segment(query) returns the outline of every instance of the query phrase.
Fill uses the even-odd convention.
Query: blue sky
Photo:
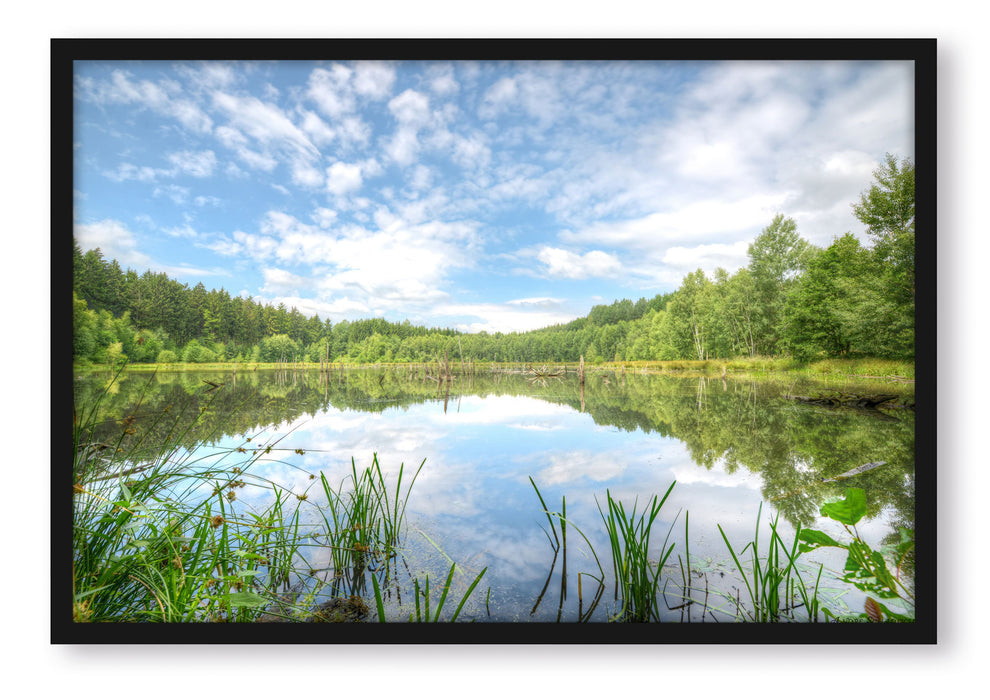
[[[866,237],[850,210],[886,151],[913,158],[913,71],[911,63],[803,62],[152,62],[77,62],[74,97],[74,235],[84,251],[96,247],[128,269],[164,271],[173,278],[333,320],[375,317],[473,331],[521,331],[569,321],[596,304],[672,291],[690,270],[744,267],[747,246],[777,212],[793,217],[803,237],[821,246],[847,231]]]

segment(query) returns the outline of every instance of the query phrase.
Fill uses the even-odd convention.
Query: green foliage
[[[701,360],[723,358],[791,355],[803,361],[834,357],[911,358],[914,351],[914,165],[889,155],[874,173],[875,182],[852,208],[867,230],[873,247],[863,247],[851,233],[839,237],[823,252],[800,237],[795,221],[778,213],[748,247],[749,265],[731,274],[719,268],[710,279],[701,269],[687,274],[675,292],[591,307],[586,318],[525,333],[466,333],[370,318],[333,324],[281,304],[271,307],[198,284],[191,289],[161,273],[122,271],[117,261],[105,261],[99,249],[82,252],[74,241],[73,354],[76,362],[105,362],[110,345],[121,342],[121,354],[136,362],[151,361],[162,351],[183,347],[191,362],[209,362],[240,354],[250,362],[321,361],[360,363],[430,362],[439,357],[470,362],[577,362],[582,355],[588,362]],[[144,349],[138,341],[151,338],[152,346]]]
[[[746,609],[741,603],[737,603],[737,613],[744,619],[754,622],[778,622],[786,615],[792,615],[795,591],[799,595],[811,622],[817,622],[817,592],[808,592],[796,564],[800,553],[799,542],[802,530],[798,527],[793,541],[789,549],[778,533],[778,516],[770,524],[770,541],[766,554],[761,555],[759,551],[759,536],[762,503],[757,516],[756,530],[753,538],[737,555],[721,526],[718,528],[748,592],[750,607]],[[738,556],[744,555],[747,549],[751,550],[748,571]]]
[[[866,602],[866,611],[859,615],[860,619],[898,621],[910,621],[914,619],[914,596],[910,586],[902,581],[902,570],[914,555],[914,532],[906,528],[899,528],[899,540],[882,551],[874,551],[859,535],[854,526],[867,514],[867,501],[865,491],[859,488],[847,488],[843,500],[821,505],[821,514],[843,524],[844,529],[853,537],[849,543],[840,543],[822,532],[814,530],[802,530],[799,534],[801,552],[808,552],[821,547],[837,547],[848,551],[843,571],[842,579],[868,594],[885,599],[896,599],[906,607],[906,611],[893,611],[869,596]],[[889,559],[895,568],[893,573],[888,566]],[[837,617],[826,609],[826,615]]]

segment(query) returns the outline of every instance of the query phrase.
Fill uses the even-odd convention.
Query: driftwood
[[[814,405],[836,407],[846,406],[850,407],[873,408],[881,404],[897,399],[899,395],[871,394],[873,395],[836,394],[825,396],[808,396],[784,395],[784,398]]]

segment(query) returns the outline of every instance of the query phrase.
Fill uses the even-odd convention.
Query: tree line
[[[592,307],[587,316],[567,323],[522,333],[468,333],[376,319],[332,322],[279,305],[267,305],[198,284],[191,289],[161,273],[123,270],[116,260],[106,261],[98,248],[84,253],[74,242],[73,353],[76,362],[276,362],[280,361],[419,362],[444,357],[477,361],[526,362],[617,361],[699,359],[789,355],[801,360],[831,357],[913,358],[914,351],[914,164],[888,154],[874,173],[875,181],[851,207],[871,239],[866,247],[850,232],[836,238],[822,249],[800,237],[795,221],[779,213],[748,248],[748,265],[731,274],[720,268],[710,277],[700,269],[687,275],[675,292]]]

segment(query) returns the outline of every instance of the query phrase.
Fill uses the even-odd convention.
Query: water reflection
[[[831,527],[817,517],[820,504],[853,484],[868,491],[870,513],[859,531],[877,544],[914,520],[914,417],[910,410],[860,411],[830,409],[794,403],[783,394],[815,391],[799,383],[747,382],[634,374],[592,374],[582,388],[574,376],[539,383],[511,373],[466,375],[443,387],[411,371],[367,370],[323,376],[316,373],[161,374],[127,376],[116,382],[102,408],[106,441],[117,439],[122,419],[135,415],[132,439],[151,445],[163,442],[172,422],[154,419],[166,410],[200,419],[181,441],[190,450],[203,443],[223,449],[276,447],[264,463],[264,476],[319,506],[317,473],[336,485],[350,473],[352,461],[366,467],[375,453],[386,472],[425,464],[409,503],[410,546],[418,552],[417,565],[441,572],[448,557],[462,566],[464,579],[486,567],[495,619],[555,620],[566,597],[570,619],[577,619],[591,603],[593,584],[577,599],[577,573],[596,570],[589,546],[573,533],[568,543],[566,580],[540,525],[545,519],[528,478],[532,477],[552,510],[566,497],[568,519],[581,525],[596,551],[607,552],[598,509],[606,491],[629,504],[664,492],[673,480],[678,483],[664,509],[660,532],[676,526],[676,540],[684,540],[683,514],[689,512],[691,557],[712,567],[726,556],[716,523],[736,542],[750,538],[762,500],[792,526]],[[92,376],[76,381],[76,404],[84,404],[100,390],[107,378]],[[888,464],[844,483],[821,482],[871,460]],[[243,508],[270,496],[266,491],[245,489],[237,496]]]

